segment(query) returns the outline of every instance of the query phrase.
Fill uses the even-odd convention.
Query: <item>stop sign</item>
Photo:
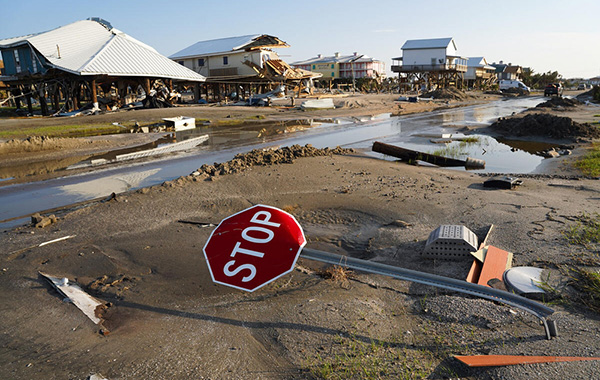
[[[211,276],[214,282],[251,292],[271,282],[292,270],[302,249],[307,242],[301,227],[293,216],[277,208],[263,205],[256,205],[224,219],[211,234],[203,250]]]

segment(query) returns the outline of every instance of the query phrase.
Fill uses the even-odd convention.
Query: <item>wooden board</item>
[[[45,278],[62,294],[66,297],[90,319],[96,324],[100,324],[103,320],[101,318],[97,317],[95,312],[98,306],[102,305],[104,303],[86,293],[77,285],[69,283],[68,279],[51,276],[40,271],[39,274]]]
[[[488,281],[492,279],[497,279],[501,281],[503,280],[503,273],[512,266],[512,253],[505,251],[493,246],[488,246],[485,255],[482,269],[477,283],[480,285],[488,286]]]
[[[509,355],[484,355],[462,356],[453,356],[458,360],[471,367],[499,366],[523,364],[544,363],[564,362],[575,361],[581,361],[600,360],[600,357],[574,357],[552,356],[531,356]]]

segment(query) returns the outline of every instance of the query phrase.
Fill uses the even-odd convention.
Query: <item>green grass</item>
[[[581,158],[575,162],[574,166],[581,170],[583,174],[596,177],[600,175],[600,143],[595,143],[590,151]]]
[[[458,159],[463,156],[467,155],[466,148],[475,145],[482,147],[486,145],[489,145],[489,141],[486,139],[481,140],[479,137],[467,137],[457,141],[447,144],[444,148],[438,149],[432,152],[428,152],[431,154],[445,157]]]
[[[585,247],[589,247],[600,242],[600,214],[596,213],[592,214],[587,214],[585,213],[578,217],[579,221],[574,225],[569,227],[564,234],[569,243],[577,245],[581,245]]]
[[[580,293],[580,302],[584,304],[593,311],[600,313],[600,274],[598,271],[588,270],[580,268],[571,269],[573,274],[571,283]]]
[[[126,129],[110,124],[96,124],[94,125],[72,125],[46,126],[27,128],[21,128],[13,130],[0,131],[0,139],[17,138],[31,136],[67,137],[79,137],[122,133],[127,131]]]
[[[315,378],[328,380],[339,379],[380,379],[384,378],[397,379],[421,379],[429,376],[437,361],[430,353],[423,351],[389,347],[382,343],[373,341],[369,343],[351,338],[344,338],[340,337],[335,348],[336,353],[332,355],[317,355],[308,366],[308,370]]]

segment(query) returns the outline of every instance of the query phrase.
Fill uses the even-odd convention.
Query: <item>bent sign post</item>
[[[207,261],[211,276],[214,282],[247,291],[253,291],[292,271],[299,255],[306,242],[302,229],[294,217],[286,212],[273,207],[262,205],[256,205],[231,216],[223,220],[212,233],[204,248],[204,254]]]
[[[204,248],[204,252],[213,281],[220,284],[251,292],[292,271],[306,241],[302,228],[292,215],[271,206],[257,205],[242,211],[223,220],[212,233]],[[359,259],[329,253],[312,249],[305,249],[302,255],[305,258],[335,265],[341,265],[353,269],[459,292],[517,307],[538,317],[543,324],[548,340],[557,335],[556,322],[547,318],[555,311],[544,305],[512,293],[460,280]]]

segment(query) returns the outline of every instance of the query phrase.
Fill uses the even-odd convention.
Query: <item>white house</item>
[[[495,73],[496,69],[495,67],[488,64],[487,60],[483,57],[469,57],[467,61],[467,70],[464,76],[465,81],[466,79],[468,87],[485,87],[492,84],[496,81],[496,77]]]
[[[393,58],[392,72],[398,73],[401,87],[406,89],[423,88],[431,89],[439,87],[443,87],[454,86],[461,87],[464,80],[464,74],[467,70],[467,59],[457,54],[457,47],[452,37],[446,38],[407,40],[402,47],[402,57]]]
[[[452,71],[467,72],[466,62],[466,58],[458,55],[456,45],[452,37],[448,38],[425,39],[413,40],[407,40],[404,44],[401,49],[403,53],[402,57],[393,58],[393,61],[399,61],[392,66],[392,71],[396,72],[419,71]]]

